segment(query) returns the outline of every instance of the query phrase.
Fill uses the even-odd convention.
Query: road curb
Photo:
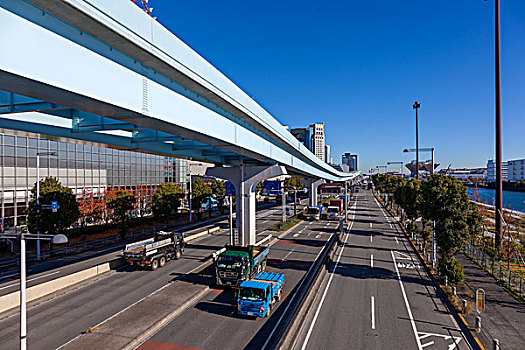
[[[28,303],[32,302],[64,289],[93,278],[123,266],[128,263],[122,258],[119,258],[64,276],[27,288],[26,293],[26,299]],[[20,306],[20,291],[10,293],[0,296],[0,315]],[[186,242],[202,237],[220,230],[220,226],[215,226],[184,238]]]
[[[433,274],[432,274],[430,269],[426,262],[417,249],[410,236],[401,223],[395,217],[391,211],[374,195],[374,196],[381,205],[389,214],[395,221],[396,223],[401,229],[414,252],[416,253],[419,261],[424,268],[426,273],[430,278],[432,282],[440,294],[440,298],[444,303],[447,308],[451,313],[459,326],[468,339],[471,347],[475,349],[484,350],[484,347],[480,343],[478,339],[472,334],[465,320],[459,312],[455,308],[446,297],[445,291],[443,290]]]

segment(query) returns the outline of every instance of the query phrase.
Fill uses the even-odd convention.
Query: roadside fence
[[[501,263],[471,244],[468,244],[465,249],[465,254],[499,281],[503,283],[504,286],[518,294],[521,297],[525,297],[525,279],[515,272],[505,266]]]

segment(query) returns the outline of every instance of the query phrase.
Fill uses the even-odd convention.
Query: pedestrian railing
[[[497,280],[501,282],[504,286],[513,291],[520,297],[525,297],[525,279],[515,272],[508,268],[500,262],[474,246],[472,244],[468,244],[465,249],[465,254],[484,269],[490,273]]]

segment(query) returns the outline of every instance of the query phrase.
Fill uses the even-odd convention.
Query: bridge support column
[[[285,166],[252,166],[230,167],[217,167],[206,169],[206,175],[215,177],[230,181],[234,185],[236,193],[236,219],[237,235],[234,239],[235,244],[242,245],[252,245],[256,243],[256,202],[255,193],[257,184],[266,179],[287,174]]]
[[[317,190],[319,185],[326,182],[324,179],[317,179],[319,180],[311,179],[307,179],[303,182],[308,186],[309,196],[309,206],[317,206],[318,201],[317,200]]]

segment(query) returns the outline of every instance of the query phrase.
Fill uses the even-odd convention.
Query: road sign
[[[479,314],[481,314],[485,309],[485,292],[483,289],[479,288],[476,291],[476,309]]]
[[[226,181],[225,184],[225,194],[228,195],[235,195],[235,188],[233,184],[229,181]]]
[[[276,195],[280,195],[281,193],[281,181],[265,181],[264,184],[264,188],[268,191],[265,193]]]
[[[58,208],[59,208],[58,203],[57,201],[51,201],[51,206],[52,212],[57,212]]]

